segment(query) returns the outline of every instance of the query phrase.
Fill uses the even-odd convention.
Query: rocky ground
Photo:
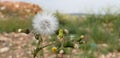
[[[42,11],[41,7],[39,5],[25,2],[9,1],[2,1],[1,3],[1,0],[0,1],[0,18],[4,18],[8,16],[20,16],[24,18],[28,17],[29,16],[37,14],[37,13]]]
[[[4,34],[0,34],[0,58],[31,58],[32,57],[31,54],[31,50],[33,49],[32,45],[29,45],[32,43],[33,39],[34,38],[32,34],[26,35],[28,34],[22,33],[8,33],[10,34],[6,33],[2,33]]]
[[[11,32],[13,33],[4,33],[0,34],[0,58],[32,58],[31,50],[32,51],[34,47],[32,44],[34,40],[35,41],[33,34],[18,33]],[[99,57],[96,58],[120,58],[120,53],[116,52],[112,53],[108,53],[107,55],[102,55],[98,56],[97,54],[95,55]],[[55,55],[54,54],[50,54],[48,58],[54,58]],[[81,52],[77,50],[73,50],[72,53],[74,53],[74,54],[79,52]],[[71,57],[74,58],[80,58],[77,56],[78,57],[75,56]],[[69,56],[65,56],[65,58],[71,58]]]

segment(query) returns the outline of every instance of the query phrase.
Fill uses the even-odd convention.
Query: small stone
[[[108,58],[112,57],[112,53],[110,53],[106,55],[106,58]]]
[[[19,4],[16,4],[15,7],[18,8],[20,7]]]
[[[24,33],[20,33],[20,36],[26,36],[28,35]]]
[[[12,56],[7,57],[10,58],[12,58]]]
[[[113,52],[112,57],[115,58],[116,56],[115,52],[114,54]]]
[[[106,58],[105,55],[101,55],[101,57],[99,58]]]
[[[0,10],[5,10],[6,8],[7,7],[3,6],[0,8]]]
[[[0,41],[8,41],[8,38],[4,37],[5,36],[0,36]]]
[[[0,49],[0,53],[3,53],[8,51],[9,49],[9,47],[5,47]]]

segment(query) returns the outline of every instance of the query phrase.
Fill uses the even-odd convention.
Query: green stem
[[[33,57],[35,58],[37,54],[40,50],[39,48],[41,43],[41,39],[39,39],[37,45],[36,44],[36,49],[34,50]]]
[[[52,43],[50,44],[49,44],[45,46],[39,47],[39,46],[38,44],[36,49],[35,49],[33,54],[34,58],[35,58],[40,50],[42,50],[42,58],[44,58],[43,54],[43,50],[42,49],[48,46],[55,44],[56,43]],[[40,42],[40,41],[37,43],[41,45]]]
[[[40,45],[42,47],[38,48],[41,50],[41,54],[40,52],[41,57],[39,58],[44,58],[42,46],[42,41]],[[42,38],[41,37],[41,39],[42,39]]]
[[[70,48],[70,58],[72,58],[72,48]]]
[[[56,57],[54,58],[58,58],[58,54],[56,52]]]

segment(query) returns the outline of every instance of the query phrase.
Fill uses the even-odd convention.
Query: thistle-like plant
[[[35,58],[38,52],[39,52],[42,48],[44,52],[42,53],[45,53],[46,49],[44,47],[48,46],[45,44],[47,44],[46,39],[47,41],[47,36],[51,35],[51,34],[55,33],[55,32],[58,28],[59,23],[56,16],[55,16],[51,13],[45,12],[41,12],[43,13],[39,13],[34,17],[33,22],[33,27],[35,31],[36,32],[41,35],[41,38],[37,39],[40,41],[38,41],[36,49],[35,49],[33,54],[34,56],[34,58]],[[39,47],[41,39],[42,39],[42,44],[41,42],[42,46],[41,48],[41,46]],[[45,55],[43,56],[46,58]]]

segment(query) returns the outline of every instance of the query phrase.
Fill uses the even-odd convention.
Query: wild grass
[[[74,16],[74,18],[70,18],[73,17],[69,15],[69,16],[64,14],[64,15],[60,13],[57,12],[56,15],[58,17],[60,24],[59,28],[64,29],[65,29],[69,30],[69,34],[64,37],[69,41],[71,40],[71,35],[72,35],[75,37],[73,38],[76,42],[80,36],[83,35],[85,36],[85,39],[86,43],[84,44],[79,44],[79,49],[83,51],[85,51],[81,54],[76,54],[80,57],[91,58],[95,58],[97,57],[93,54],[99,52],[100,53],[107,54],[108,52],[112,52],[116,51],[120,52],[120,26],[119,28],[120,22],[120,14],[113,14],[107,13],[104,15],[95,15],[93,14],[89,15],[85,15],[85,17],[84,18],[80,16]],[[11,18],[7,18],[7,20],[5,19],[0,20],[0,32],[13,32],[18,30],[19,28],[24,29],[28,28],[32,29],[32,17],[29,18],[25,20],[20,19],[22,18],[17,17],[13,17]],[[52,37],[51,41],[55,41],[55,36],[52,36]],[[65,43],[68,45],[69,45],[73,44],[74,45],[73,43],[69,42]],[[102,45],[105,44],[106,46]],[[66,50],[66,51],[70,52],[67,50]]]
[[[68,34],[76,34],[74,35],[78,37],[74,38],[75,39],[79,37],[80,35],[84,35],[88,38],[86,38],[89,43],[81,45],[80,44],[80,49],[84,49],[83,50],[88,52],[90,49],[94,54],[94,50],[96,52],[97,50],[97,52],[99,51],[101,53],[106,53],[115,51],[119,51],[120,45],[119,41],[120,39],[119,40],[120,36],[120,27],[119,29],[120,21],[120,15],[118,14],[113,14],[107,13],[104,15],[92,15],[94,14],[90,15],[86,15],[86,18],[82,19],[78,19],[81,17],[77,17],[76,19],[64,19],[61,17],[59,15],[62,15],[60,14],[57,16],[59,16],[58,18],[60,17],[60,24],[63,24],[64,21],[64,25],[60,26],[63,28],[65,28],[69,30],[71,32]],[[101,45],[104,44],[108,45],[108,47],[102,47],[102,49],[98,48],[100,44]],[[93,56],[89,56],[91,55],[88,56],[93,58]]]
[[[28,29],[26,28],[32,29],[32,24],[31,26],[32,22],[32,18],[31,17],[26,19],[25,19],[18,17],[6,17],[8,18],[4,18],[0,19],[0,32],[15,32],[19,29]]]

